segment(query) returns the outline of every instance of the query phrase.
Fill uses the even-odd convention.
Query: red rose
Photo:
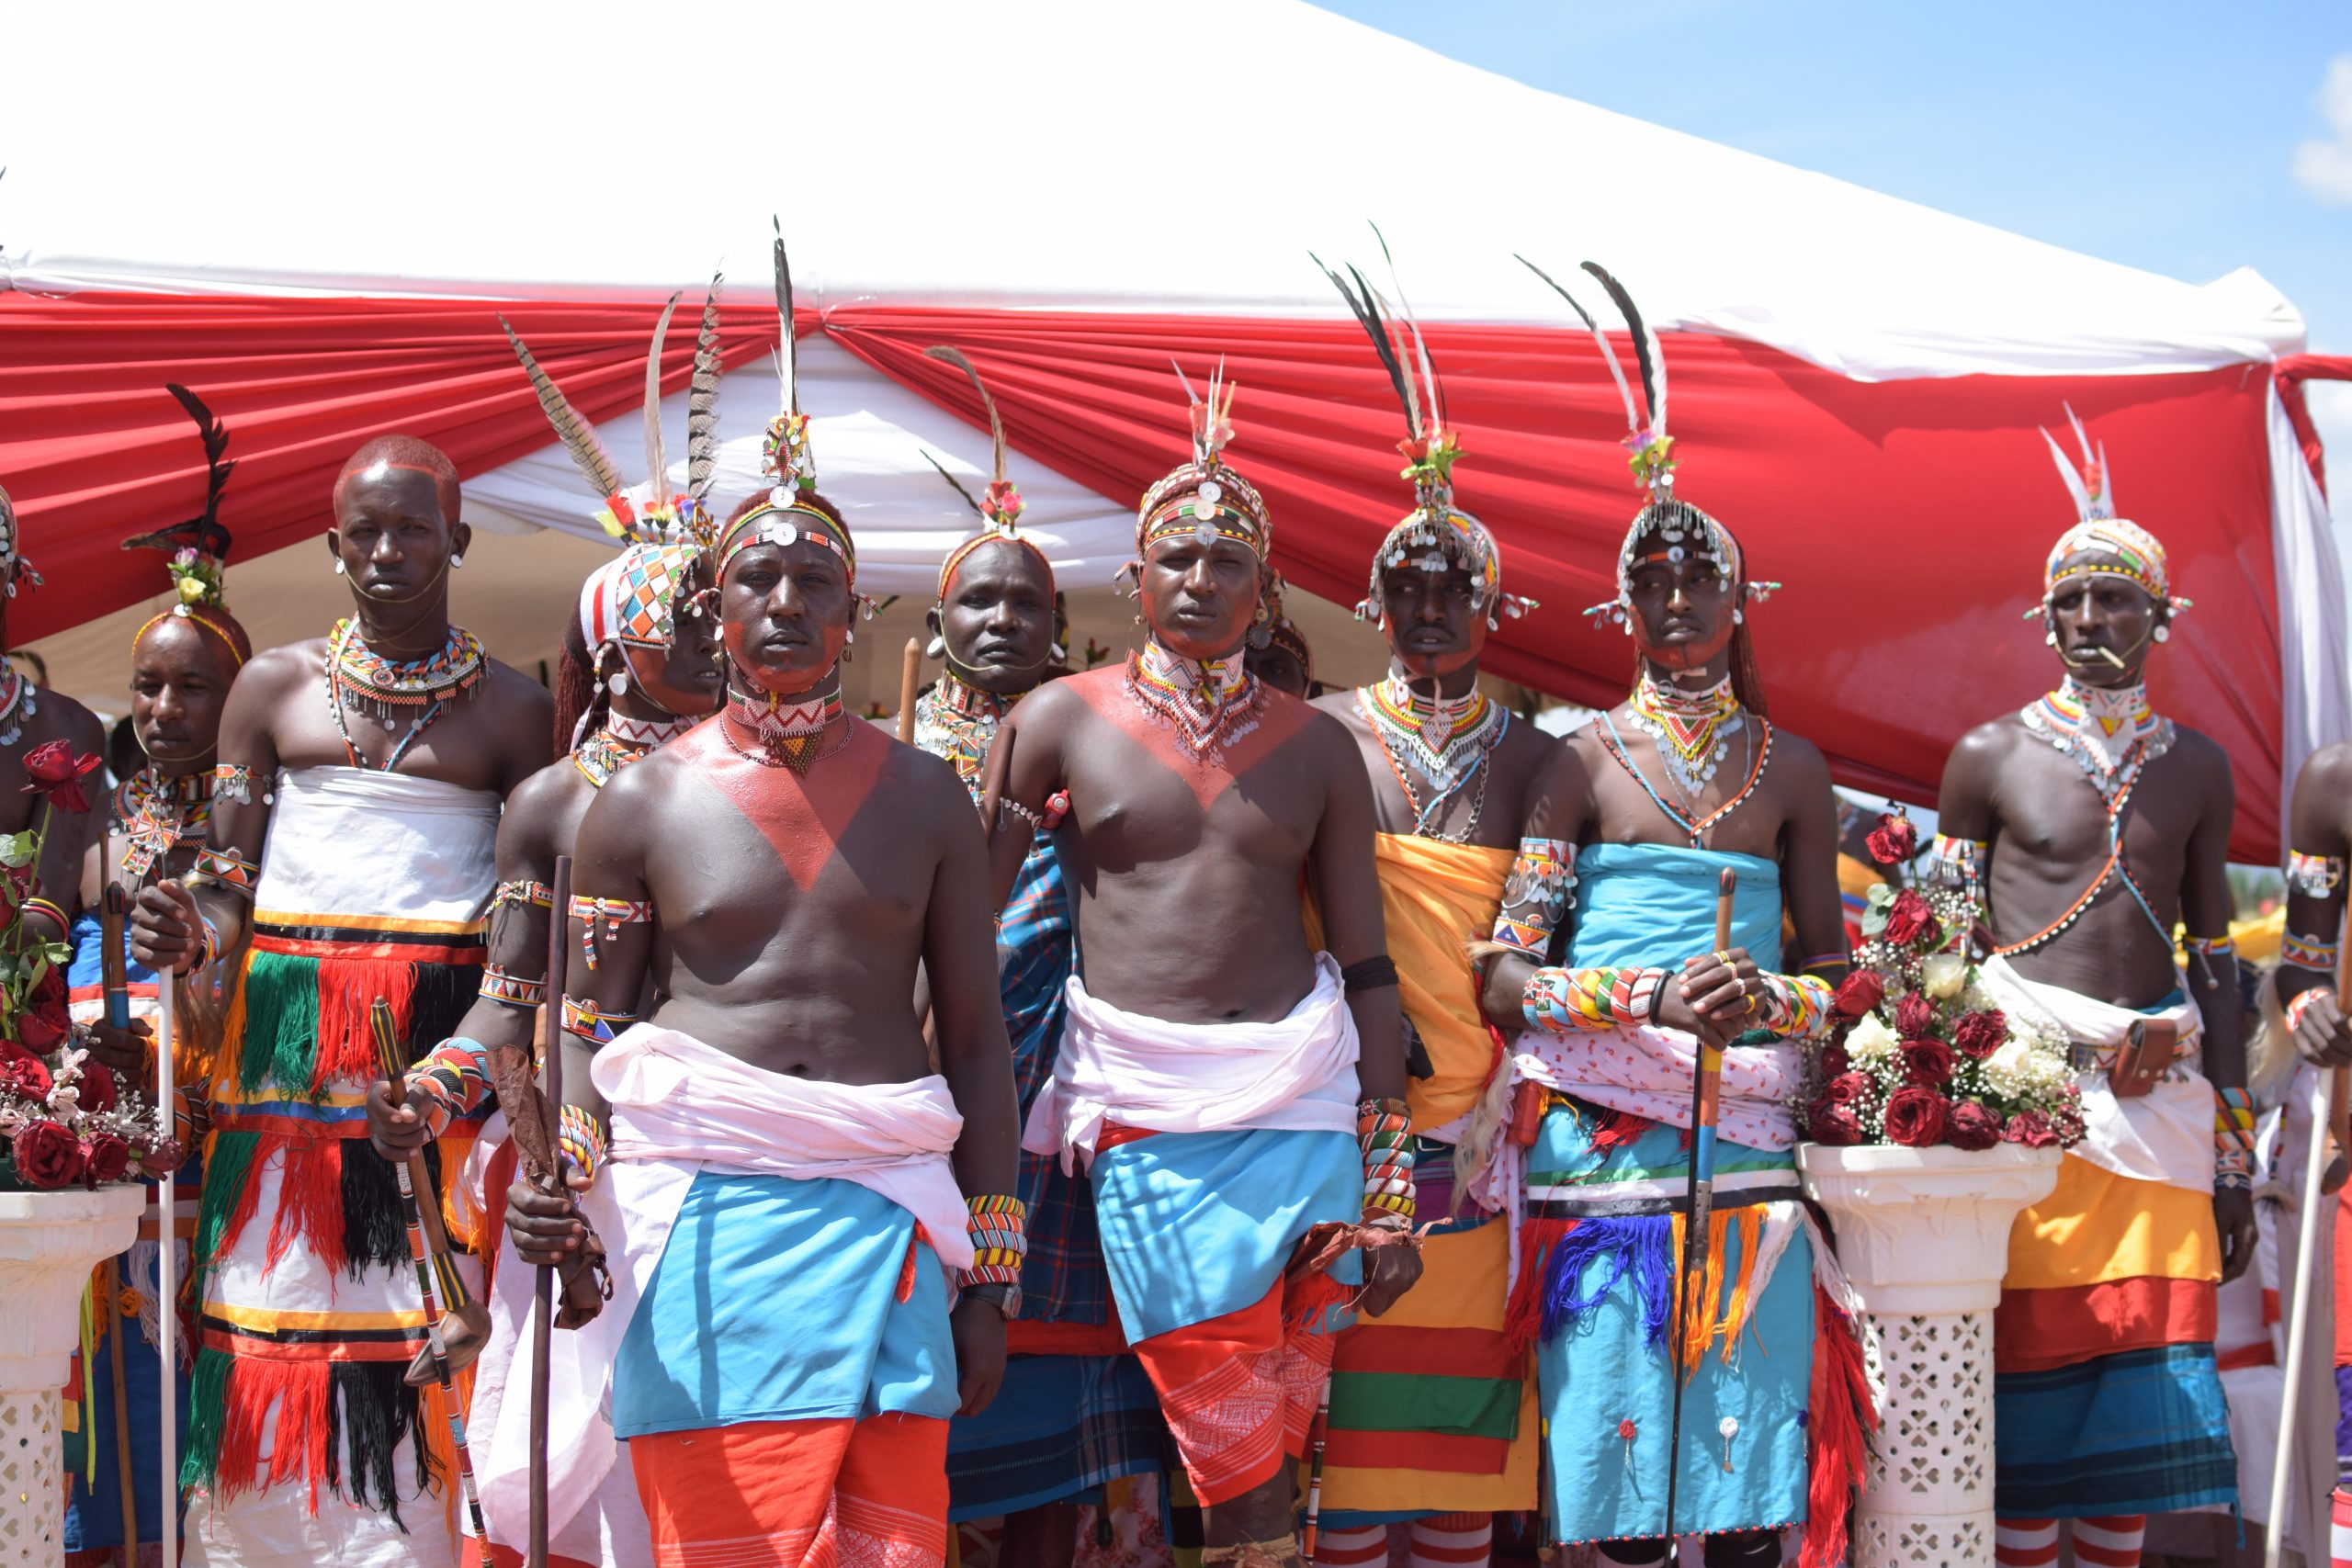
[[[101,1133],[81,1145],[84,1182],[91,1188],[120,1179],[130,1165],[130,1147],[127,1141],[117,1134]]]
[[[1884,981],[1874,969],[1858,968],[1851,971],[1838,987],[1833,998],[1833,1008],[1840,1016],[1851,1019],[1865,1016],[1883,999]]]
[[[1906,888],[1897,895],[1889,908],[1883,931],[1885,940],[1899,946],[1907,946],[1937,930],[1938,923],[1928,901],[1916,891]]]
[[[16,1021],[18,1042],[28,1050],[38,1055],[44,1055],[57,1048],[67,1037],[67,1030],[42,1010],[26,1010]]]
[[[1874,1082],[1866,1073],[1849,1071],[1831,1078],[1825,1084],[1823,1097],[1827,1102],[1843,1105],[1867,1100],[1873,1096],[1875,1089]]]
[[[140,1156],[140,1164],[142,1174],[152,1179],[159,1179],[167,1175],[175,1173],[186,1163],[186,1153],[176,1140],[168,1138]]]
[[[97,755],[75,756],[68,741],[54,739],[35,748],[25,755],[23,762],[28,780],[24,792],[39,794],[57,810],[85,814],[90,807],[78,781],[101,764]]]
[[[1895,1145],[1915,1147],[1931,1146],[1942,1141],[1949,1119],[1950,1101],[1937,1090],[1914,1084],[1896,1090],[1889,1099],[1884,1112],[1884,1126],[1889,1140]]]
[[[85,1056],[81,1066],[78,1103],[83,1111],[101,1113],[114,1109],[119,1102],[119,1090],[113,1074],[106,1066],[90,1056]]]
[[[0,1041],[0,1093],[10,1094],[38,1102],[45,1100],[54,1084],[47,1066],[38,1057],[14,1043]]]
[[[1960,1019],[1953,1032],[1953,1043],[1963,1054],[1978,1061],[1987,1057],[2006,1042],[2007,1032],[2006,1014],[1998,1010],[1968,1012]]]
[[[1951,1105],[1948,1124],[1948,1140],[1953,1147],[1973,1151],[1989,1149],[2001,1140],[2002,1127],[1999,1117],[1976,1100],[1962,1100]]]
[[[1894,1021],[1896,1032],[1906,1039],[1927,1036],[1935,1033],[1939,1021],[1939,1014],[1934,1003],[1922,992],[1915,990],[1904,995],[1896,1005]]]
[[[1834,1077],[1850,1071],[1851,1065],[1850,1057],[1843,1043],[1833,1043],[1824,1048],[1820,1056],[1821,1068],[1825,1077]]]
[[[1906,818],[1894,812],[1880,816],[1879,827],[1867,837],[1868,851],[1878,864],[1889,867],[1910,861],[1917,850],[1917,830]]]
[[[2049,1147],[2057,1145],[2058,1135],[2046,1114],[2034,1111],[2018,1111],[2009,1119],[2003,1134],[2005,1141],[2036,1148]]]
[[[1815,1143],[1838,1146],[1849,1146],[1860,1143],[1861,1130],[1859,1119],[1847,1107],[1824,1100],[1815,1101],[1809,1109],[1807,1117],[1809,1135]]]
[[[53,1009],[61,1019],[65,1016],[69,997],[64,975],[56,965],[51,964],[44,969],[41,978],[27,994],[26,1006],[46,1011]]]
[[[1939,1088],[1949,1082],[1956,1065],[1956,1058],[1951,1046],[1939,1040],[1928,1039],[1904,1042],[1902,1047],[1908,1079],[1911,1083]]]
[[[27,1188],[57,1189],[70,1184],[81,1175],[85,1159],[81,1145],[63,1125],[51,1120],[29,1122],[16,1134],[11,1149],[17,1178]]]

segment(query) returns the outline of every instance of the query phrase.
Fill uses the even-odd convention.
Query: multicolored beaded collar
[[[653,721],[638,720],[620,714],[607,713],[604,726],[572,750],[571,759],[576,768],[594,786],[601,789],[616,773],[695,726],[703,716],[685,716]]]
[[[825,692],[791,698],[774,693],[743,690],[730,678],[722,719],[725,733],[739,752],[766,765],[802,773],[842,742],[825,745],[825,736],[837,723],[842,739],[849,733],[838,682]]]
[[[1223,749],[1256,730],[1263,703],[1263,688],[1257,677],[1248,671],[1243,654],[1205,661],[1190,660],[1167,649],[1156,638],[1148,640],[1140,652],[1130,655],[1125,686],[1131,698],[1148,717],[1172,730],[1179,743],[1202,761],[1213,761]]]
[[[345,716],[345,709],[379,718],[385,731],[397,729],[399,714],[412,713],[409,728],[381,771],[391,772],[418,738],[451,701],[462,699],[477,689],[487,671],[487,659],[480,640],[464,629],[451,625],[440,649],[416,660],[396,660],[377,653],[360,639],[356,620],[347,617],[338,621],[330,637],[324,663],[331,711],[352,767],[368,766],[350,738]]]
[[[15,745],[20,737],[22,721],[38,716],[38,688],[8,661],[5,654],[0,654],[0,746]]]
[[[1465,842],[1476,831],[1482,810],[1488,773],[1486,761],[1510,725],[1510,712],[1475,688],[1462,698],[1425,697],[1414,693],[1407,680],[1393,671],[1381,682],[1356,690],[1356,703],[1376,739],[1414,815],[1416,836]],[[1430,827],[1447,802],[1476,778],[1479,788],[1468,825],[1458,834],[1439,833]],[[1429,783],[1433,793],[1425,804],[1408,778],[1406,763]]]
[[[979,689],[949,671],[942,674],[933,688],[916,698],[913,742],[919,749],[948,760],[968,787],[978,779],[989,748],[1004,716],[1024,693],[1004,697]]]
[[[1628,701],[1634,726],[1654,739],[1662,764],[1683,798],[1693,805],[1702,790],[1713,780],[1734,738],[1744,730],[1743,710],[1728,676],[1702,692],[1692,693],[1658,680],[1645,663]]]
[[[2177,739],[2174,722],[2153,712],[2143,682],[2115,688],[2092,687],[2067,674],[2059,688],[2021,710],[2020,718],[2028,729],[2075,761],[2109,806],[2130,787],[2145,765],[2166,753]]]

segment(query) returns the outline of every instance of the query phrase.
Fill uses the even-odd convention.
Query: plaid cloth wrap
[[[1000,924],[998,942],[1001,989],[1023,1122],[1054,1066],[1065,1025],[1065,984],[1075,964],[1072,925],[1066,881],[1050,835],[1040,835],[1028,853]],[[1016,1195],[1028,1206],[1028,1247],[1022,1281],[1023,1320],[1098,1325],[1108,1320],[1109,1285],[1088,1180],[1064,1175],[1056,1156],[1021,1155]]]

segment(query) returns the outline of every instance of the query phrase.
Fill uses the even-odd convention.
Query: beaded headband
[[[2045,616],[2063,582],[2086,576],[2113,576],[2134,582],[2157,602],[2177,612],[2190,608],[2191,601],[2170,593],[2165,549],[2147,529],[2115,515],[2110,482],[2111,473],[2102,442],[2094,447],[2070,405],[2062,404],[2083,457],[2079,469],[2047,427],[2041,431],[2061,477],[2075,504],[2078,521],[2063,534],[2046,559],[2044,593],[2041,603],[2025,612],[2026,620]],[[2086,555],[2105,559],[2078,560]]]
[[[1272,523],[1261,497],[1239,473],[1225,464],[1221,453],[1234,434],[1228,415],[1236,389],[1224,381],[1222,362],[1210,378],[1207,400],[1199,397],[1179,366],[1174,367],[1189,400],[1193,457],[1152,485],[1143,497],[1137,514],[1136,547],[1139,558],[1161,539],[1188,535],[1204,546],[1220,537],[1244,544],[1263,562],[1272,551]]]
[[[928,347],[925,355],[955,366],[964,371],[979,398],[989,423],[992,446],[992,477],[982,495],[977,498],[926,452],[926,458],[982,519],[982,530],[956,546],[943,563],[938,581],[937,602],[943,605],[947,600],[956,569],[980,546],[1000,540],[1027,549],[1046,570],[1049,593],[1056,587],[1051,564],[1035,543],[1018,532],[1018,520],[1026,504],[1008,477],[1008,446],[1002,422],[995,402],[968,358],[954,347],[943,344]]]

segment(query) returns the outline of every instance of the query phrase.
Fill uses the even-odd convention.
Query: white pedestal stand
[[[1834,1219],[1839,1258],[1869,1317],[1872,1342],[1869,1370],[1881,1425],[1872,1441],[1852,1535],[1851,1568],[1963,1568],[1995,1562],[1994,1495],[1993,1322],[2015,1215],[2053,1190],[2061,1153],[2004,1144],[1984,1151],[1804,1144],[1797,1151],[1807,1190]]]
[[[79,1338],[79,1306],[93,1267],[131,1245],[148,1196],[144,1186],[130,1182],[90,1190],[0,1192],[0,1563],[8,1568],[57,1568],[64,1555],[60,1395]]]

